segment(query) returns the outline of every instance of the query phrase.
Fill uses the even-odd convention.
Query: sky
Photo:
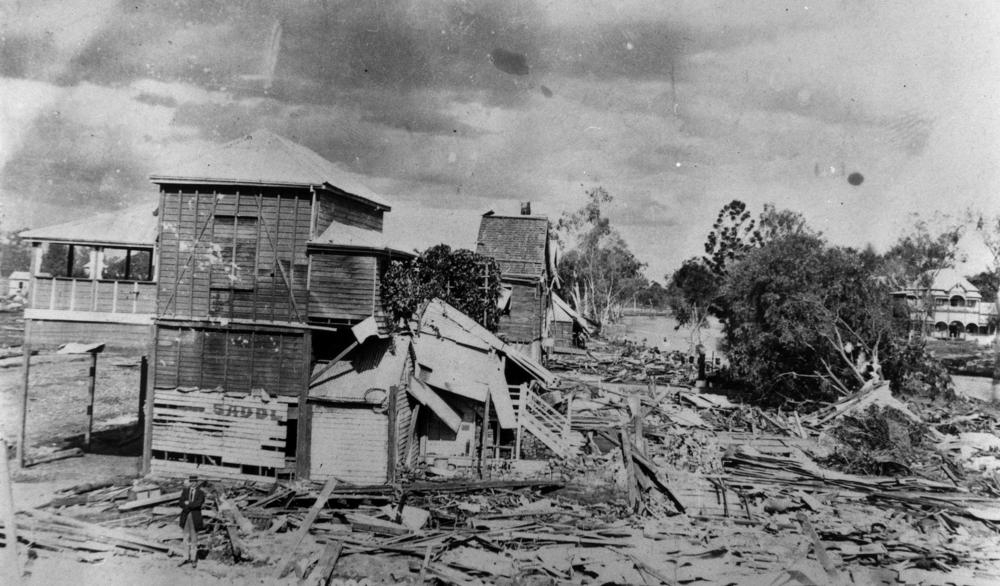
[[[767,203],[800,212],[833,243],[885,250],[918,216],[939,223],[941,214],[1000,213],[1000,2],[829,1],[825,2],[670,0],[405,1],[277,0],[108,1],[104,0],[0,0],[0,228],[39,227],[156,198],[147,176],[260,128],[273,130],[366,177],[367,185],[393,203],[385,231],[403,247],[422,249],[440,242],[474,250],[479,217],[483,212],[518,213],[520,201],[555,219],[584,205],[587,190],[602,185],[614,198],[606,212],[654,279],[661,280],[685,259],[698,254],[719,208],[737,198],[757,212]],[[970,271],[981,270],[983,252],[973,235],[965,239]]]

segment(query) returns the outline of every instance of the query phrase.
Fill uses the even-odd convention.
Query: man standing
[[[197,568],[197,534],[203,527],[202,513],[201,509],[204,503],[205,495],[197,476],[191,474],[185,482],[179,501],[181,507],[180,520],[180,525],[184,532],[184,539],[188,558],[179,564],[183,565],[190,562],[193,566]]]

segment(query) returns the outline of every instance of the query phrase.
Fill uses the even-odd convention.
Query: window
[[[151,281],[152,273],[152,254],[150,249],[104,248],[104,262],[102,279],[117,280]]]
[[[967,300],[966,301],[966,306],[972,308],[976,307],[977,303],[977,300],[969,299]]]
[[[90,279],[95,269],[94,263],[95,259],[95,249],[89,246],[49,243],[43,254],[38,276],[64,277],[80,279]]]
[[[211,288],[227,288],[239,290],[253,290],[257,257],[257,239],[258,233],[257,218],[238,216],[220,216],[214,217],[213,232],[213,244],[216,256],[211,275]]]
[[[948,299],[946,298],[936,298],[935,301],[937,306],[947,306],[948,304]]]

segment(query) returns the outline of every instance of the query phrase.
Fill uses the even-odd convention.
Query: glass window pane
[[[152,281],[152,254],[150,250],[140,249],[140,250],[130,250],[131,259],[130,262],[130,278],[135,280],[144,281]]]
[[[127,255],[128,251],[126,249],[104,248],[104,264],[102,274],[102,278],[119,280],[127,278]]]
[[[45,247],[42,257],[39,270],[39,275],[43,276],[64,277],[68,275],[67,262],[68,264],[69,245],[63,244],[47,243]]]
[[[74,278],[92,278],[95,267],[93,266],[92,257],[93,248],[88,246],[81,246],[73,245],[72,264],[70,272],[70,276]]]

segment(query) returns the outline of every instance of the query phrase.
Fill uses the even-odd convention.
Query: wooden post
[[[140,362],[139,398],[138,412],[137,433],[143,433],[145,422],[145,405],[147,400],[148,386],[148,375],[149,365],[147,356],[142,356]]]
[[[94,414],[94,409],[96,385],[96,375],[98,352],[91,352],[91,365],[89,371],[88,405],[87,407],[88,425],[84,440],[85,449],[89,451],[91,447],[91,442]]]
[[[486,455],[489,428],[490,408],[490,392],[487,390],[484,402],[482,428],[481,432],[479,458],[478,461],[478,475],[481,480],[483,477],[483,466]]]
[[[151,380],[143,409],[143,417],[144,425],[142,431],[142,440],[143,450],[140,468],[140,474],[145,475],[149,474],[151,470],[152,430],[155,397],[157,364],[156,357],[158,330],[157,325],[152,325],[151,328],[149,355],[152,366],[151,375]]]
[[[0,514],[0,519],[3,523],[5,545],[2,567],[5,571],[0,576],[3,576],[5,584],[17,585],[21,584],[22,571],[18,554],[17,528],[11,480],[7,454],[7,444],[1,432],[0,435],[0,500],[3,504]]]
[[[7,442],[0,432],[0,499],[3,503],[3,507],[0,511],[0,518],[3,522],[4,543],[3,574],[5,584],[21,584],[21,561],[17,554],[17,518],[14,514],[14,491],[10,478],[10,467],[7,461]]]
[[[628,504],[630,510],[634,513],[638,511],[639,503],[639,496],[635,468],[635,464],[632,455],[631,443],[626,426],[623,424],[620,430],[620,437],[624,468],[626,472],[626,485]]]
[[[311,425],[311,406],[308,401],[311,376],[312,356],[312,342],[311,331],[307,330],[303,331],[303,344],[305,349],[302,368],[303,376],[300,385],[298,400],[297,438],[295,453],[296,479],[308,479],[310,474],[312,438]]]
[[[388,417],[387,476],[387,480],[391,482],[395,481],[396,473],[396,463],[398,450],[397,441],[397,405],[399,389],[395,384],[389,388],[387,416]]]
[[[16,449],[16,466],[23,469],[26,456],[26,424],[27,418],[30,366],[31,346],[30,342],[31,320],[27,318],[24,323],[24,338],[22,346],[23,358],[23,370],[20,401],[18,401],[19,415],[19,420],[18,437]]]

